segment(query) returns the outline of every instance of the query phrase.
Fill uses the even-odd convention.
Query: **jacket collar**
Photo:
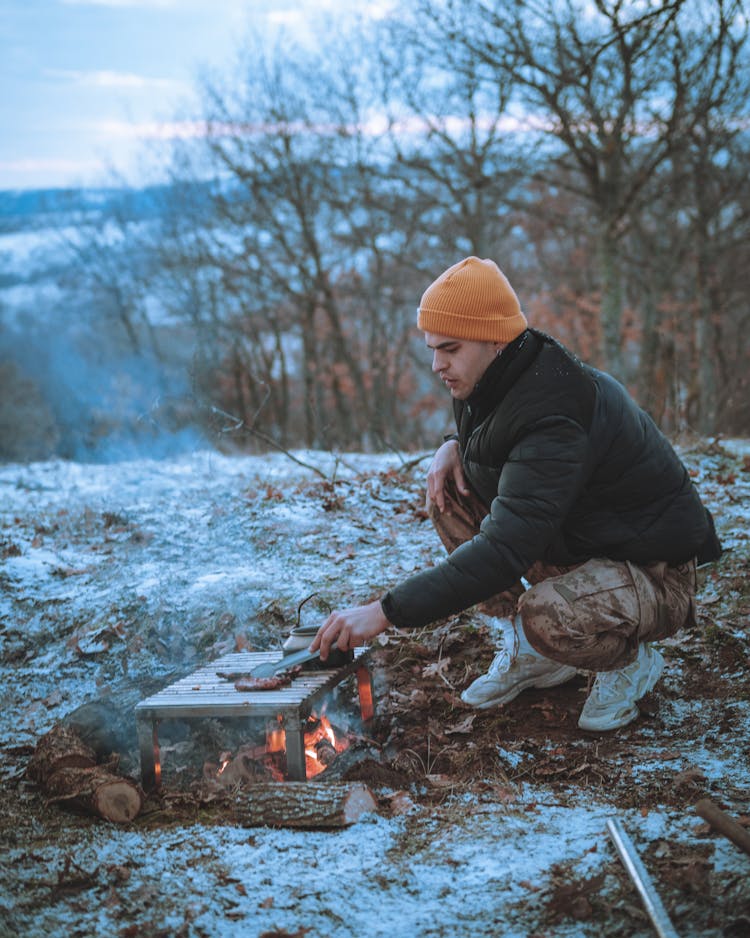
[[[488,367],[473,391],[466,400],[470,413],[480,413],[488,407],[493,409],[536,356],[542,344],[542,339],[532,330],[526,329],[504,349]]]

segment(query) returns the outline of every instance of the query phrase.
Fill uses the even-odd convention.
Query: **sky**
[[[386,4],[364,0],[0,0],[0,145],[0,190],[107,184],[113,168],[133,183],[138,183],[149,141],[160,140],[186,127],[177,119],[191,113],[200,70],[220,68],[231,62],[242,39],[257,31],[271,41],[280,28],[308,38],[314,14],[357,10],[367,16],[380,16]]]

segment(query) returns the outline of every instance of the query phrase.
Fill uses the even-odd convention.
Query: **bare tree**
[[[624,299],[621,248],[623,238],[642,204],[650,180],[674,151],[676,133],[684,133],[688,122],[681,88],[713,63],[721,52],[704,44],[704,54],[683,59],[676,52],[674,36],[679,15],[689,16],[689,5],[682,0],[665,0],[640,7],[617,0],[597,0],[590,6],[575,0],[519,0],[511,6],[479,0],[450,0],[442,5],[425,0],[421,7],[426,17],[442,29],[447,40],[461,45],[469,62],[478,59],[494,68],[503,83],[510,74],[520,91],[518,100],[543,135],[555,141],[549,153],[576,195],[588,203],[596,236],[600,284],[604,362],[615,374],[625,377],[622,334]],[[738,5],[714,0],[711,27],[717,37],[723,37]],[[681,82],[669,80],[672,69],[679,71]]]

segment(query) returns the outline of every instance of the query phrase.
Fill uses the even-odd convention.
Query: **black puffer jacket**
[[[694,557],[712,536],[712,523],[684,467],[667,439],[614,379],[582,363],[555,340],[531,328],[518,337],[489,368],[468,400],[454,402],[460,449],[467,480],[489,509],[478,535],[434,567],[412,577],[387,593],[381,602],[386,616],[398,627],[417,627],[470,607],[513,585],[537,559],[565,565],[600,556],[644,564],[663,560],[675,565]]]

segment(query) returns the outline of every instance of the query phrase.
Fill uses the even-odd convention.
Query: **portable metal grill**
[[[331,669],[303,670],[287,686],[274,690],[240,692],[236,690],[233,681],[219,677],[218,672],[250,672],[260,664],[281,660],[283,652],[252,653],[246,652],[227,655],[210,663],[138,704],[135,709],[140,752],[142,784],[147,790],[159,786],[161,771],[158,731],[159,722],[165,720],[187,721],[208,718],[277,718],[286,733],[287,779],[298,781],[307,778],[304,735],[305,725],[316,704],[349,675],[356,671],[362,720],[367,724],[374,714],[371,674],[367,665],[367,649],[357,649],[352,660],[339,667]]]

